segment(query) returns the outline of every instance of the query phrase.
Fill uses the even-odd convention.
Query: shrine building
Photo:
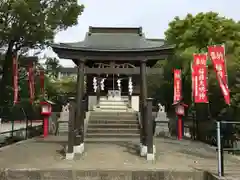
[[[147,88],[147,75],[154,74],[161,76],[164,69],[152,67],[160,60],[165,60],[174,53],[174,45],[169,45],[165,44],[164,40],[158,39],[147,39],[144,34],[141,27],[132,28],[126,27],[89,27],[89,31],[87,32],[84,40],[79,42],[52,44],[51,46],[54,52],[58,54],[59,58],[70,59],[75,63],[77,67],[70,70],[77,74],[77,91],[75,101],[75,123],[72,128],[79,133],[76,136],[81,137],[79,141],[75,142],[74,146],[79,146],[84,143],[86,137],[91,137],[100,138],[100,136],[94,128],[88,125],[87,130],[84,126],[84,117],[81,116],[84,112],[91,112],[89,123],[94,122],[91,117],[98,118],[101,125],[101,117],[105,116],[109,112],[108,116],[115,120],[117,119],[114,114],[121,112],[119,116],[123,116],[129,114],[134,114],[134,118],[139,111],[142,117],[134,120],[139,124],[135,127],[141,132],[138,136],[141,142],[147,146],[147,138],[150,142],[153,135],[147,133],[149,130],[146,123],[148,120],[146,109],[148,99]],[[107,127],[103,122],[101,135],[111,138],[114,134],[119,135],[120,131],[123,126],[116,127],[116,132],[113,127],[109,129],[112,133],[104,131]],[[83,101],[85,101],[87,108],[83,108]],[[124,118],[119,118],[119,123]],[[68,136],[74,136],[70,134]]]

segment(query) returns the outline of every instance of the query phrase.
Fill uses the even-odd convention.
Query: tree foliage
[[[37,48],[42,47],[47,44],[53,40],[55,34],[59,31],[64,30],[69,27],[76,25],[78,22],[78,17],[83,11],[84,7],[83,5],[79,5],[77,0],[0,0],[0,46],[4,46],[7,50],[5,56],[5,60],[3,64],[3,77],[1,82],[1,86],[2,94],[1,103],[5,103],[10,100],[12,96],[10,87],[12,86],[12,57],[20,52],[29,48]]]
[[[189,14],[184,18],[175,17],[174,20],[169,23],[169,27],[165,33],[167,43],[174,44],[176,45],[176,49],[175,56],[168,60],[164,67],[164,71],[163,82],[164,86],[160,87],[158,91],[162,94],[162,98],[166,104],[170,106],[172,102],[173,92],[173,83],[172,68],[181,68],[183,72],[183,90],[184,100],[187,104],[191,104],[191,73],[190,65],[193,58],[193,53],[207,52],[207,46],[215,44],[225,44],[229,85],[232,94],[232,108],[238,111],[239,104],[240,100],[236,98],[240,92],[240,88],[235,86],[236,80],[236,73],[240,66],[240,53],[240,23],[228,18],[220,16],[214,12],[210,12],[206,13],[200,13],[195,16]],[[210,63],[209,64],[209,75],[208,73],[210,109],[212,116],[217,116],[221,110],[225,107],[221,91],[217,82],[216,76]]]
[[[59,71],[61,67],[60,63],[59,65],[59,60],[56,58],[52,58],[48,57],[46,60],[45,64],[46,68],[44,69],[46,69],[46,73],[51,77],[53,78],[57,78]]]

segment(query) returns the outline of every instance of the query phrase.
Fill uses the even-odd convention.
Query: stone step
[[[59,123],[58,127],[58,131],[59,133],[62,132],[68,132],[68,122],[61,122],[63,123]]]
[[[128,109],[102,109],[100,108],[95,111],[102,112],[128,112]]]
[[[91,134],[96,133],[113,134],[113,133],[120,134],[139,134],[139,129],[135,128],[131,129],[133,128],[88,128],[87,131],[88,134],[93,133]]]
[[[97,124],[90,123],[88,124],[88,128],[104,128],[102,129],[107,128],[121,128],[119,129],[124,128],[129,128],[138,129],[139,127],[139,126],[135,121],[133,124],[123,123],[124,124],[118,123],[110,123],[112,124],[108,123],[95,123]]]
[[[136,142],[134,143],[139,144],[140,142],[140,136],[136,136],[135,138],[135,136],[130,138],[129,137],[125,137],[111,138],[102,138],[104,137],[100,138],[96,137],[97,138],[91,137],[93,138],[87,138],[86,136],[85,141],[86,143],[90,143],[95,142],[102,143],[106,144],[104,143],[123,143]]]
[[[135,118],[133,117],[125,117],[127,118],[121,117],[111,117],[97,116],[92,116],[88,119],[93,120],[106,121],[110,120],[108,121],[123,121],[121,120],[127,121],[125,120],[130,121],[137,121],[135,116]]]
[[[100,103],[99,106],[101,108],[111,108],[109,109],[114,108],[119,108],[128,107],[128,105],[126,104],[116,104],[106,103],[104,104]]]
[[[115,115],[111,114],[113,115],[109,114],[110,115],[104,114],[98,114],[100,115],[95,114],[91,114],[90,117],[92,118],[107,119],[136,119],[137,117],[138,116],[133,114],[131,115],[124,115],[124,112],[121,113],[123,113],[122,117],[121,115]],[[102,113],[104,113],[103,111]]]
[[[126,105],[100,105],[99,108],[101,110],[127,110],[128,108],[128,106]]]
[[[104,96],[100,97],[100,101],[128,101],[128,96],[121,96],[121,99],[112,99],[105,96],[103,97]]]
[[[136,133],[129,133],[131,134],[123,133],[87,133],[86,138],[113,138],[111,139],[118,138],[129,138],[140,137],[140,135]]]
[[[127,102],[125,101],[111,101],[105,100],[107,101],[100,101],[99,105],[100,103],[100,107],[102,105],[122,105],[126,106],[127,104]]]
[[[94,124],[122,124],[120,125],[127,124],[131,125],[136,124],[140,123],[136,120],[130,119],[131,120],[125,119],[102,119],[98,118],[94,119],[90,118],[88,123],[89,125]]]
[[[119,116],[123,117],[130,116],[135,117],[138,115],[134,112],[123,112],[125,113],[121,112],[101,112],[93,111],[92,113],[91,111],[91,116]]]

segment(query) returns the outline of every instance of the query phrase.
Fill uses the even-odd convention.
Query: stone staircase
[[[68,123],[69,125],[68,121],[59,121],[58,124],[57,134],[60,135],[67,135],[68,133]]]
[[[60,113],[60,117],[58,121],[57,122],[57,135],[67,135],[68,133],[69,116],[69,112],[68,111],[64,111]]]
[[[127,99],[115,100],[108,99],[104,98],[101,98],[100,101],[99,105],[100,107],[95,109],[98,111],[101,110],[99,111],[112,112],[126,112],[130,110],[128,107],[128,101]]]
[[[87,130],[86,135],[86,141],[122,141],[126,140],[130,138],[139,138],[139,124],[137,118],[137,114],[134,112],[98,112],[94,111],[96,112],[91,112],[90,118],[89,118]]]

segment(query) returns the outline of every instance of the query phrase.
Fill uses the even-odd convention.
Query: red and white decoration
[[[13,84],[14,98],[13,102],[15,105],[18,101],[18,61],[17,57],[14,56],[13,59]]]
[[[33,64],[31,61],[28,66],[28,77],[29,87],[30,103],[33,103],[35,94],[35,88],[34,75],[33,68]]]
[[[39,72],[40,80],[40,91],[44,97],[45,93],[44,90],[45,92],[44,87],[44,70],[40,70]]]
[[[203,54],[195,54],[193,55],[192,72],[192,81],[193,95],[195,103],[208,103],[208,99],[207,92],[208,91],[207,86],[207,54],[205,53]]]
[[[182,100],[182,83],[181,74],[181,70],[179,69],[174,69],[174,97],[173,102],[174,104]]]
[[[228,87],[227,76],[227,72],[225,58],[225,47],[224,45],[220,45],[216,46],[216,45],[214,46],[209,46],[208,49],[208,53],[210,57],[215,71],[217,76],[217,79],[219,83],[222,93],[224,97],[225,103],[229,105],[230,103],[230,92]]]

